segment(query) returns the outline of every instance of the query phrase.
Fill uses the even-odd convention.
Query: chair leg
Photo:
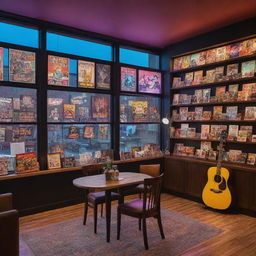
[[[117,240],[121,239],[120,238],[120,234],[121,224],[121,213],[119,209],[117,211]]]
[[[141,218],[139,218],[139,229],[141,232]]]
[[[103,202],[101,205],[101,217],[103,217]]]
[[[159,211],[158,217],[157,215],[158,224],[160,232],[162,239],[165,239],[165,237],[164,233],[161,219],[161,215]]]
[[[144,242],[145,250],[148,250],[148,244],[147,233],[146,222],[146,218],[144,217],[142,218],[143,224],[143,234]]]
[[[96,235],[97,231],[97,212],[98,206],[96,203],[94,206],[94,232]]]
[[[86,189],[85,193],[85,197],[84,210],[84,214],[83,225],[86,225],[87,216],[88,210],[88,192]]]

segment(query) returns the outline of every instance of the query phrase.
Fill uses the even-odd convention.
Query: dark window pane
[[[112,46],[110,45],[83,40],[71,37],[56,34],[47,32],[47,50],[52,51],[76,55],[86,57],[104,60],[111,61],[112,61]]]
[[[20,88],[8,87],[0,87],[0,122],[36,122],[36,112],[37,106],[36,93],[35,89]]]
[[[156,97],[148,96],[149,97],[141,96],[121,96],[120,99],[120,122],[124,123],[129,122],[159,122],[160,120],[160,99]]]
[[[160,125],[158,124],[121,124],[120,127],[120,151],[123,152],[130,152],[132,151],[132,147],[141,147],[141,151],[144,148],[145,144],[150,144],[148,143],[159,145],[160,143]]]
[[[0,22],[0,41],[3,42],[15,44],[25,46],[37,48],[39,47],[39,34],[38,30],[10,24],[6,23]]]
[[[94,158],[101,158],[103,154],[111,148],[111,141],[110,124],[94,124],[72,125],[68,124],[66,125],[48,125],[48,153],[61,153],[61,157],[74,157],[76,160],[76,165],[83,165],[90,162]]]
[[[16,164],[16,153],[37,152],[37,125],[6,125],[0,124],[0,172],[3,171],[5,158],[3,162],[3,157],[7,157],[8,167],[8,171],[12,171],[15,170]],[[16,151],[18,147],[20,150]]]

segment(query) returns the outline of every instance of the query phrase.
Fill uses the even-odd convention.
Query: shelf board
[[[179,137],[172,137],[169,139],[174,140],[183,140],[196,141],[200,141],[215,142],[220,142],[220,140],[212,139],[207,139],[195,138],[191,138],[185,137],[187,138]],[[244,142],[229,140],[225,141],[228,143],[241,144],[251,144],[249,145],[253,144],[256,145],[256,142]]]
[[[215,166],[217,165],[217,161],[208,160],[204,159],[200,159],[193,157],[181,156],[175,155],[171,155],[165,158],[177,159],[175,160],[177,160],[193,162],[206,164],[210,166]],[[225,167],[234,169],[238,169],[251,172],[255,172],[256,170],[256,166],[253,166],[245,164],[234,163],[226,162],[222,162],[222,166]]]
[[[256,123],[256,120],[178,120],[176,121],[171,121],[174,123]]]
[[[173,108],[176,107],[182,107],[199,106],[203,106],[220,105],[235,105],[244,104],[248,105],[252,103],[256,103],[256,100],[251,100],[249,101],[237,101],[221,102],[215,102],[203,103],[187,104],[183,104],[171,105],[169,106]]]
[[[250,77],[242,78],[234,80],[221,81],[212,83],[207,83],[195,85],[188,86],[182,87],[171,88],[170,90],[172,91],[185,90],[197,88],[200,88],[214,86],[228,85],[230,84],[251,83],[256,82],[256,77],[254,76],[255,77]]]
[[[190,67],[185,69],[175,70],[169,71],[172,73],[170,74],[175,74],[187,72],[194,71],[202,69],[209,67],[215,67],[221,65],[229,64],[235,62],[241,61],[254,59],[256,56],[256,54],[252,54],[252,55],[243,56],[234,58],[230,58],[230,59],[217,62],[206,64],[200,66]]]

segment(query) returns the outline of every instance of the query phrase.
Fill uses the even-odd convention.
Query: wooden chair
[[[85,195],[84,214],[83,225],[86,225],[87,215],[88,211],[88,207],[89,207],[93,208],[94,212],[94,232],[96,235],[97,231],[97,223],[98,209],[98,205],[101,205],[101,218],[103,215],[103,206],[105,202],[105,193],[104,191],[100,192],[94,192],[86,190],[85,191]],[[101,174],[103,169],[99,169],[99,166],[88,166],[84,166],[83,168],[82,166],[82,171],[85,176]],[[120,194],[113,192],[111,192],[111,201],[118,200],[121,198]],[[100,167],[104,167],[102,166],[100,166]],[[119,201],[122,202],[122,201],[123,200]]]
[[[5,194],[1,194],[0,197],[0,253],[1,255],[10,256],[18,256],[19,254],[19,222],[18,211],[14,209],[13,210],[12,199],[12,195],[11,193],[7,193]]]
[[[144,184],[143,199],[139,199],[129,202],[118,205],[117,213],[118,217],[117,222],[117,240],[121,239],[120,238],[121,218],[122,214],[137,218],[139,219],[139,228],[141,231],[141,221],[142,219],[143,229],[144,245],[146,250],[148,250],[148,244],[146,224],[146,218],[153,217],[157,218],[161,236],[163,240],[165,237],[163,230],[161,219],[160,208],[160,204],[161,186],[163,174],[161,176],[147,179],[144,180]]]
[[[153,164],[151,165],[140,165],[140,173],[146,174],[151,176],[154,177],[158,177],[160,174],[160,164]],[[140,199],[141,197],[142,192],[143,194],[144,188],[144,184],[139,184],[141,185],[136,186],[136,188],[139,193]]]

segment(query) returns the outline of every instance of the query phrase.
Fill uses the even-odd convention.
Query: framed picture
[[[134,92],[136,92],[136,84],[137,80],[136,69],[132,68],[125,67],[121,67],[121,91]]]
[[[35,53],[33,52],[19,50],[13,49],[9,49],[9,80],[13,82],[30,83],[35,83]]]
[[[109,97],[107,96],[92,96],[92,118],[94,118],[99,119],[97,118],[104,119],[108,119],[109,117]]]
[[[90,88],[95,88],[95,63],[93,62],[91,62],[79,60],[78,63],[78,85],[79,87]]]
[[[99,89],[105,89],[109,90],[110,89],[111,73],[111,67],[110,65],[97,63],[96,66],[96,88]]]
[[[56,56],[49,55],[48,58],[48,85],[68,86],[69,86],[69,59],[67,58]]]
[[[84,128],[83,137],[86,139],[93,139],[95,136],[94,131],[94,127],[90,126],[85,126]]]
[[[161,78],[162,80],[161,73],[159,72],[149,71],[143,70],[139,70],[139,92],[147,93],[160,94],[161,92]]]
[[[54,153],[56,154],[49,154],[47,155],[48,169],[54,169],[61,168],[61,161],[60,154],[58,153]]]

